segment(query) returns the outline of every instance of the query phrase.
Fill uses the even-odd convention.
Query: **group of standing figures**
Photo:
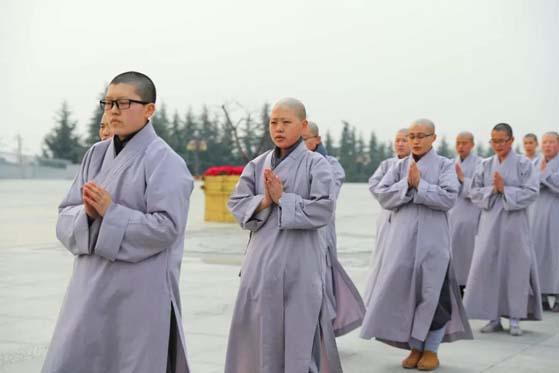
[[[248,162],[227,204],[242,228],[250,232],[231,324],[225,364],[225,373],[330,373],[343,372],[335,338],[361,327],[360,337],[378,340],[410,351],[401,366],[431,371],[439,366],[438,352],[439,343],[473,338],[468,318],[489,320],[482,332],[502,331],[501,317],[510,318],[510,334],[521,336],[519,321],[542,319],[542,296],[559,294],[559,233],[552,228],[559,218],[559,134],[550,131],[542,136],[543,154],[533,161],[512,151],[513,137],[512,127],[502,122],[493,128],[490,142],[496,155],[483,160],[471,153],[475,140],[469,132],[459,134],[456,145],[459,157],[454,161],[438,155],[433,148],[436,125],[423,118],[396,133],[394,158],[384,161],[369,180],[369,189],[383,209],[376,225],[377,233],[373,264],[363,299],[337,258],[335,219],[336,202],[345,176],[342,167],[322,146],[317,124],[307,121],[304,104],[293,98],[279,100],[271,109],[269,131],[275,148]],[[111,134],[88,150],[69,192],[60,205],[56,231],[58,238],[75,257],[73,272],[43,367],[42,373],[189,373],[179,288],[188,207],[194,181],[184,161],[157,135],[149,121],[155,110],[156,92],[152,79],[138,72],[125,72],[113,79],[100,103],[105,112],[101,135],[109,126]]]

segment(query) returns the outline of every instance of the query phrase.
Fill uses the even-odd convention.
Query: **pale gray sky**
[[[21,132],[26,153],[39,153],[43,137],[54,124],[54,115],[64,99],[68,101],[82,132],[95,107],[99,91],[115,74],[128,70],[139,70],[151,76],[157,85],[160,101],[182,113],[191,105],[197,112],[203,104],[216,109],[221,103],[236,101],[256,111],[265,101],[271,102],[283,96],[295,96],[305,103],[310,116],[323,130],[330,129],[337,138],[341,129],[340,119],[348,120],[368,137],[373,128],[382,139],[390,139],[394,131],[418,117],[428,117],[436,123],[439,134],[454,137],[460,130],[469,130],[486,142],[491,126],[500,121],[508,121],[519,136],[528,131],[539,133],[559,128],[559,1],[552,0],[372,1],[300,1],[286,0],[271,2],[261,0],[147,1],[2,0],[0,4],[0,69],[3,87],[0,91],[2,112],[0,150],[15,149],[14,137]]]

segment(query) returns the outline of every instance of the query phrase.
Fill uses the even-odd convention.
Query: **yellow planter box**
[[[205,208],[205,221],[222,222],[237,222],[233,216],[229,211],[227,207],[227,203],[232,192],[238,181],[241,176],[235,175],[225,175],[221,176],[204,176]]]

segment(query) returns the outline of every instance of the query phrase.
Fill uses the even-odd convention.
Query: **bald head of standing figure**
[[[302,135],[303,130],[307,128],[308,124],[306,117],[306,109],[302,102],[294,98],[284,98],[275,103],[271,111],[269,126],[270,135],[274,143],[280,150],[282,156],[286,154],[289,149],[298,142]]]
[[[408,130],[408,137],[411,147],[411,151],[415,158],[420,158],[431,150],[434,143],[437,137],[435,131],[435,125],[431,120],[422,118],[423,119],[418,119],[412,122]]]

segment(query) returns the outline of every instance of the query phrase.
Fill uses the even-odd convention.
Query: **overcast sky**
[[[211,1],[90,1],[60,0],[38,1],[3,0],[0,4],[0,72],[3,85],[0,94],[2,112],[0,150],[14,150],[16,133],[23,135],[25,153],[39,153],[43,137],[54,125],[54,115],[63,100],[67,100],[83,134],[103,86],[115,75],[126,70],[138,70],[147,74],[156,82],[160,101],[182,114],[191,105],[196,112],[206,103],[214,111],[223,103],[236,101],[255,111],[263,104],[285,96],[297,97],[306,104],[309,115],[324,131],[328,129],[338,138],[342,120],[347,120],[367,137],[373,128],[384,141],[391,138],[396,129],[419,117],[429,117],[436,123],[439,135],[453,137],[461,130],[469,129],[484,142],[488,139],[491,126],[500,121],[508,121],[519,135],[529,132],[541,133],[559,127],[559,1],[555,0],[330,1],[286,0],[271,2],[259,0]]]

